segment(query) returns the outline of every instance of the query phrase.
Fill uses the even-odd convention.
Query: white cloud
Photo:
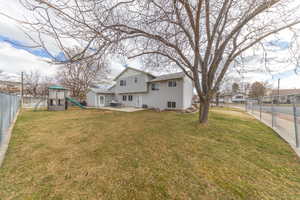
[[[54,75],[56,67],[46,62],[47,60],[39,57],[27,52],[28,51],[13,48],[10,44],[2,42],[0,44],[0,70],[1,70],[7,73],[18,74],[19,74],[23,71],[33,71],[37,70],[41,72],[42,74],[47,75]]]
[[[0,43],[0,69],[6,72],[5,78],[11,76],[11,74],[20,74],[21,71],[39,70],[46,74],[54,74],[55,67],[47,63],[42,59],[23,50],[14,49],[11,45],[4,43]],[[31,41],[27,37],[20,29],[20,25],[16,22],[4,16],[0,15],[0,34],[9,38],[20,41],[25,44],[31,44]],[[25,16],[30,18],[30,14],[21,5],[18,0],[0,0],[0,11],[10,16],[20,19],[24,19]],[[272,81],[271,75],[265,71],[264,66],[256,60],[254,60],[248,64],[254,68],[258,68],[265,72],[255,73],[249,73],[245,74],[245,80],[250,82],[259,81]],[[282,88],[300,88],[300,77],[296,75],[282,78]],[[125,68],[118,62],[112,59],[111,66],[111,77],[115,76]],[[280,72],[292,69],[292,66],[285,66],[281,63],[274,63],[269,66],[274,70],[274,73]],[[285,59],[288,55],[288,50],[269,52],[268,57],[274,57],[277,59]],[[292,36],[289,31],[285,31],[276,36],[269,37],[267,40],[280,39],[285,41]],[[52,51],[57,52],[54,41],[47,37],[46,41]],[[138,61],[137,59],[129,62],[129,66],[141,69],[143,68]],[[263,55],[261,50],[257,50],[255,55]],[[156,73],[154,70],[153,74],[159,74],[160,72]],[[253,52],[249,52],[250,55]]]

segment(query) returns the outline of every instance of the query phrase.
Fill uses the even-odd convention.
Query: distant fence
[[[233,104],[235,103],[230,104],[230,107],[235,107],[244,109],[251,114],[264,123],[271,127],[279,133],[282,138],[283,138],[295,148],[300,148],[300,95],[287,95],[285,96],[274,96],[270,97],[270,96],[253,99],[248,99],[242,104]]]
[[[31,108],[36,109],[47,108],[47,97],[28,97],[24,96],[23,99],[23,103],[22,107],[25,108]]]
[[[20,96],[15,95],[7,94],[0,93],[0,147],[2,143],[2,142],[5,138],[8,130],[15,118],[17,113],[18,112],[20,108],[20,104],[21,100]]]

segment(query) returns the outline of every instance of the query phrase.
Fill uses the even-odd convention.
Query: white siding
[[[183,109],[183,97],[182,99],[183,93],[183,83],[182,79],[177,79],[176,82],[176,87],[168,87],[168,81],[164,81],[158,82],[159,84],[159,90],[151,90],[151,84],[149,84],[149,92],[146,94],[142,94],[142,100],[143,104],[145,104],[150,108],[157,108],[162,110],[167,109],[171,109],[167,107],[167,103],[168,101],[172,102],[176,102],[176,108],[174,109]]]
[[[87,106],[90,107],[98,107],[100,106],[99,97],[100,96],[104,96],[105,99],[104,106],[110,106],[110,104],[114,98],[114,95],[110,94],[96,94],[95,92],[91,91],[87,93]]]
[[[97,104],[96,106],[97,102],[96,95],[93,91],[89,91],[87,94],[87,106],[90,107],[97,107]]]
[[[136,93],[147,92],[147,82],[148,82],[150,77],[147,75],[143,73],[139,73],[141,74],[137,74],[129,76],[127,75],[126,77],[122,76],[116,80],[115,93],[119,94],[122,93]],[[121,87],[120,82],[121,80],[126,81],[126,85],[122,86]],[[129,69],[128,71],[123,74],[128,74],[126,73],[131,71]],[[135,79],[137,79],[137,82],[135,82]]]
[[[116,95],[116,97],[117,101],[121,103],[125,106],[132,107],[140,107],[142,106],[142,104],[139,106],[138,106],[137,101],[138,103],[138,98],[140,97],[137,97],[142,95],[140,94],[120,94]],[[129,101],[129,96],[132,96],[133,97],[132,101]],[[123,96],[126,96],[126,101],[123,101]]]
[[[194,92],[193,83],[191,79],[189,77],[185,76],[183,80],[183,109],[186,109],[192,106],[192,100]]]

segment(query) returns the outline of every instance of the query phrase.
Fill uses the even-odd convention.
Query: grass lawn
[[[197,125],[197,114],[183,114],[172,112],[159,113],[151,111],[144,111],[133,113],[124,113],[99,110],[79,110],[75,109],[64,112],[31,111],[23,110],[16,124],[8,153],[3,166],[0,170],[0,199],[26,199],[122,199],[126,200],[135,199],[143,200],[148,199],[162,200],[167,199],[193,199],[197,200],[236,199],[300,199],[300,161],[291,148],[270,129],[247,115],[241,112],[230,109],[215,109],[210,115],[210,124],[206,126]]]

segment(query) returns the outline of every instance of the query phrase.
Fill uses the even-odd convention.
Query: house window
[[[61,104],[61,98],[60,100],[59,98],[58,103],[59,106],[63,104]]]
[[[154,90],[159,90],[159,84],[155,83],[154,83],[152,84],[151,85],[151,89]]]
[[[138,78],[136,76],[134,79],[134,83],[137,83],[138,82]]]
[[[126,86],[126,80],[120,80],[120,86]]]
[[[167,102],[167,107],[170,108],[176,108],[176,102]]]
[[[176,87],[177,85],[176,81],[174,80],[172,80],[168,82],[168,87]]]
[[[50,99],[50,106],[53,106],[53,99]]]
[[[128,101],[132,101],[133,100],[133,96],[131,95],[128,96]]]
[[[124,102],[125,101],[127,100],[127,96],[124,95],[122,98]]]

